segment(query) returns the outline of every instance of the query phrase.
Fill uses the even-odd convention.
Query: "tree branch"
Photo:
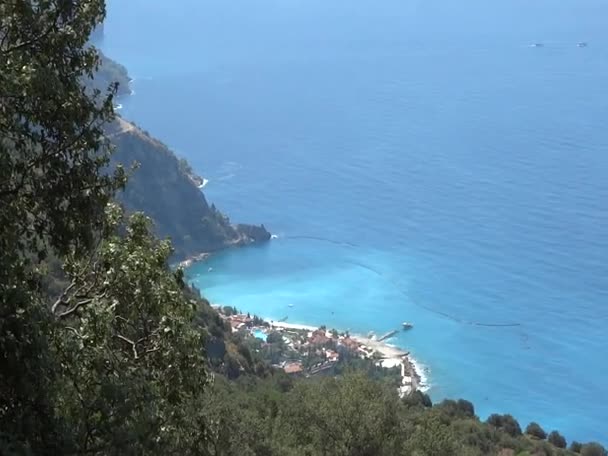
[[[8,47],[4,50],[0,49],[0,53],[8,54],[15,51],[32,45],[44,39],[53,32],[57,30],[58,21],[60,16],[60,11],[58,8],[55,12],[55,16],[53,20],[47,29],[43,32],[37,36],[35,36],[24,42]],[[67,21],[65,25],[71,25],[72,21]]]
[[[119,334],[117,334],[116,337],[122,340],[131,345],[133,351],[134,357],[136,360],[139,359],[139,355],[137,351],[136,344],[136,343],[129,339]]]
[[[69,326],[65,326],[65,329],[71,331],[78,337],[81,339],[83,339],[83,337],[79,332],[78,330],[74,328]]]
[[[57,318],[64,318],[72,314],[79,308],[83,306],[91,303],[94,299],[95,298],[88,298],[77,303],[71,308],[68,310],[59,314]]]
[[[64,301],[67,295],[76,285],[76,281],[73,281],[62,293],[61,295],[53,305],[50,311],[54,314],[55,313],[58,306],[62,304],[66,304],[66,306],[68,302]]]

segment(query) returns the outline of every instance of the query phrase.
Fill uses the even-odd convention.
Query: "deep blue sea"
[[[189,271],[190,278],[216,303],[229,304],[262,316],[309,324],[323,324],[362,333],[389,331],[410,320],[416,327],[392,341],[410,350],[427,367],[432,398],[463,397],[473,401],[482,419],[492,412],[510,412],[524,425],[532,419],[578,440],[608,440],[608,104],[608,2],[604,0],[382,0],[180,0],[111,0],[102,49],[130,69],[135,95],[122,101],[124,114],[167,143],[209,181],[204,194],[235,221],[263,223],[279,237],[267,245],[227,252]]]

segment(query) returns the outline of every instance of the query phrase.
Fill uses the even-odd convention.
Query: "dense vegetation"
[[[0,455],[112,455],[175,454],[226,455],[504,455],[568,455],[564,438],[556,432],[547,433],[532,423],[524,435],[518,423],[508,415],[492,415],[485,424],[475,417],[473,405],[466,401],[447,401],[431,408],[430,399],[419,392],[399,400],[395,388],[348,368],[338,378],[294,379],[268,365],[254,348],[231,333],[215,311],[184,283],[182,272],[168,268],[171,245],[154,237],[149,219],[139,212],[127,217],[113,199],[126,180],[121,166],[109,167],[111,152],[106,136],[108,124],[113,121],[116,86],[91,92],[81,82],[93,76],[101,61],[95,50],[86,46],[91,32],[105,14],[103,0],[17,0],[0,3]],[[607,456],[600,444],[571,444],[572,451],[587,456]],[[62,276],[50,285],[49,272]]]

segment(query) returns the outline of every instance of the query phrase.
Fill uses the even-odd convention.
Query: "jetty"
[[[376,340],[378,340],[378,342],[386,341],[384,340],[388,339],[393,336],[399,331],[395,330],[391,330]]]

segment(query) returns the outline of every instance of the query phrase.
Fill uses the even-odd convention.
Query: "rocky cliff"
[[[100,53],[100,67],[95,78],[91,83],[92,87],[99,89],[101,92],[105,92],[110,85],[115,82],[118,82],[117,96],[123,96],[131,94],[130,83],[130,78],[126,68],[122,65],[108,58],[104,54]]]
[[[143,211],[154,220],[157,235],[171,239],[176,253],[176,259],[180,259],[204,252],[210,252],[233,246],[239,246],[269,240],[271,234],[262,226],[255,226],[242,224],[236,225],[231,224],[228,218],[207,202],[194,177],[188,174],[187,170],[174,154],[161,142],[153,138],[133,124],[119,118],[109,130],[109,135],[116,148],[112,161],[129,166],[135,162],[139,165],[130,178],[126,188],[118,197],[128,211]]]
[[[119,117],[108,129],[108,135],[116,148],[112,159],[114,164],[121,163],[127,168],[134,163],[138,164],[129,180],[125,190],[119,195],[119,199],[128,211],[144,211],[154,222],[157,235],[162,238],[170,238],[175,249],[175,259],[180,260],[229,247],[245,245],[270,239],[270,234],[264,227],[241,224],[233,225],[225,215],[208,203],[199,186],[202,181],[193,171],[185,160],[177,158],[169,148],[133,124]],[[129,77],[125,67],[102,55],[100,67],[94,80],[88,80],[84,83],[91,89],[97,88],[103,92],[113,82],[119,82],[118,97],[130,94]]]

